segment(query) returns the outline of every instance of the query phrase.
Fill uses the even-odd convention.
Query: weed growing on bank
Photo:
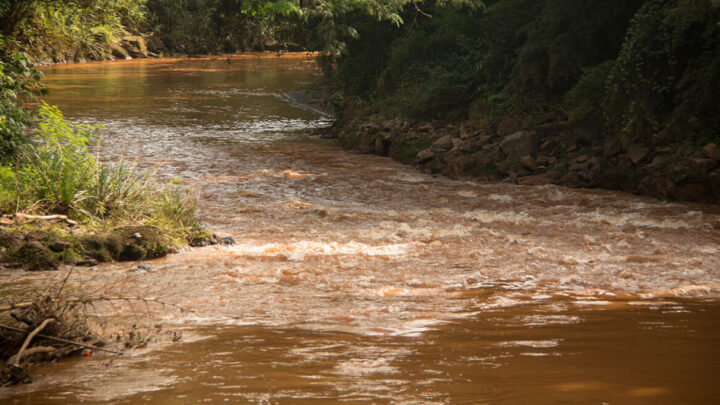
[[[80,222],[87,228],[100,231],[104,231],[119,227],[144,225],[156,227],[177,244],[191,240],[200,230],[200,224],[195,215],[195,200],[186,188],[177,182],[162,185],[153,180],[154,171],[140,171],[126,161],[104,162],[90,150],[97,144],[99,127],[75,123],[65,119],[58,108],[43,103],[36,112],[38,122],[29,139],[18,151],[14,164],[0,167],[0,210],[7,214],[19,212],[36,215],[61,214]]]

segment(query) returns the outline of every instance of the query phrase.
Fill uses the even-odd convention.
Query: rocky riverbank
[[[669,145],[636,143],[618,136],[601,136],[559,121],[536,126],[508,117],[492,127],[480,121],[466,121],[461,123],[437,125],[426,122],[414,122],[373,116],[340,120],[328,136],[337,137],[343,146],[360,152],[390,157],[428,172],[456,178],[466,176],[526,184],[540,184],[549,183],[575,187],[600,188],[624,191],[665,199],[720,204],[720,146],[712,142],[696,145],[688,143]]]

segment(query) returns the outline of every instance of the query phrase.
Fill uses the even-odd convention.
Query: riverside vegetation
[[[0,231],[0,262],[33,270],[55,269],[61,264],[92,265],[101,261],[158,258],[180,244],[203,244],[212,238],[195,216],[192,196],[179,183],[155,184],[151,173],[137,172],[131,163],[102,160],[98,127],[68,122],[57,108],[34,101],[44,90],[33,62],[42,63],[250,50],[316,50],[338,119],[330,133],[349,149],[389,156],[432,172],[456,177],[469,175],[529,184],[551,182],[575,186],[614,188],[668,198],[717,203],[720,190],[720,136],[716,96],[720,80],[720,3],[714,0],[644,0],[593,2],[562,0],[495,0],[361,1],[325,0],[304,1],[168,0],[7,0],[0,5],[0,208],[3,214]],[[61,295],[63,287],[45,294],[25,303],[0,307],[11,315],[26,336],[0,335],[10,367],[0,377],[7,382],[28,381],[25,372],[15,368],[25,356],[51,353],[51,360],[77,350],[79,340],[96,341],[83,316],[75,317],[92,298]],[[72,341],[64,347],[33,346],[24,351],[39,331]],[[102,297],[98,300],[144,300],[140,297]]]
[[[0,63],[0,136],[0,268],[21,267],[28,270],[53,270],[62,264],[88,266],[107,261],[133,261],[161,257],[176,248],[186,244],[200,245],[216,241],[195,217],[194,200],[188,190],[179,183],[159,184],[153,180],[152,173],[139,171],[125,161],[106,161],[101,158],[100,127],[67,121],[57,107],[35,102],[37,96],[45,93],[40,74],[23,52],[3,57]],[[72,273],[72,267],[62,284],[42,293],[35,291],[2,291],[3,301],[9,300],[9,304],[0,306],[0,359],[4,360],[0,374],[0,386],[32,381],[26,366],[29,361],[52,361],[86,350],[102,350],[120,354],[117,350],[100,348],[106,342],[90,327],[85,313],[86,307],[96,301],[116,300],[163,303],[152,298],[107,296],[88,297],[63,286]],[[124,342],[126,347],[142,346],[158,336],[133,328]]]
[[[180,53],[185,54],[263,50],[320,50],[319,58],[338,118],[333,132],[344,146],[368,153],[386,155],[429,171],[455,177],[467,175],[526,183],[552,182],[566,185],[617,189],[665,198],[717,203],[720,192],[720,110],[714,99],[720,82],[720,3],[714,0],[640,0],[593,3],[563,0],[443,0],[413,1],[279,0],[190,0],[181,2],[162,0],[79,0],[67,2],[9,1],[1,11],[7,49],[27,49],[37,61],[96,59]]]
[[[39,73],[22,53],[0,64],[0,76],[4,90],[0,104],[3,114],[0,128],[3,136],[0,153],[0,210],[4,214],[0,230],[2,245],[0,260],[7,266],[18,266],[33,270],[55,269],[60,263],[89,265],[110,260],[137,260],[160,257],[179,245],[211,238],[195,216],[193,198],[182,185],[174,183],[160,185],[153,181],[151,173],[137,171],[127,162],[109,162],[101,160],[98,127],[70,122],[64,118],[58,108],[42,103],[33,112],[22,105],[43,91]]]

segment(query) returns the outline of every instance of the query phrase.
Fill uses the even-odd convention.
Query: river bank
[[[210,230],[234,237],[238,244],[193,249],[143,263],[118,262],[75,268],[67,283],[68,291],[116,297],[150,297],[194,311],[184,312],[145,302],[95,302],[91,320],[112,343],[118,338],[117,325],[137,325],[155,332],[161,325],[159,341],[173,341],[172,329],[183,333],[181,342],[149,345],[118,357],[96,352],[32,370],[35,383],[0,389],[0,401],[11,403],[162,403],[208,401],[336,403],[340,399],[357,402],[474,403],[480,400],[499,404],[577,402],[711,403],[719,388],[707,376],[717,374],[719,238],[720,207],[687,203],[670,203],[613,191],[578,189],[550,185],[521,187],[500,182],[456,181],[443,176],[431,176],[381,156],[344,152],[335,141],[311,135],[332,123],[291,94],[319,77],[315,61],[288,57],[250,57],[228,64],[224,59],[137,60],[115,63],[52,66],[44,70],[51,91],[46,101],[59,105],[71,120],[103,124],[103,139],[112,146],[102,156],[111,161],[122,155],[142,169],[161,163],[158,180],[175,179],[196,190],[198,215]],[[10,292],[62,283],[66,272],[0,271],[0,283]]]
[[[403,163],[410,164],[425,172],[456,178],[467,177],[529,185],[554,184],[577,188],[600,188],[650,196],[666,200],[688,201],[715,204],[720,203],[720,147],[712,141],[698,146],[690,142],[654,145],[629,142],[621,137],[603,136],[575,128],[566,122],[559,121],[533,126],[526,120],[505,117],[496,125],[488,125],[482,120],[469,120],[448,124],[388,118],[375,114],[369,116],[344,112],[344,117],[324,136],[337,137],[344,147],[358,152],[390,157]]]

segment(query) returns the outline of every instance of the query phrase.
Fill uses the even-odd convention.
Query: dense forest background
[[[257,50],[319,50],[330,98],[338,113],[337,131],[343,144],[361,151],[384,154],[449,175],[480,175],[514,180],[543,172],[550,181],[574,185],[609,187],[664,197],[715,202],[720,194],[720,104],[715,100],[720,91],[720,0],[609,0],[601,2],[578,0],[383,0],[107,0],[35,1],[5,0],[0,7],[4,57],[22,50],[40,62],[180,54],[200,54]],[[520,146],[507,146],[507,136],[519,138]]]

